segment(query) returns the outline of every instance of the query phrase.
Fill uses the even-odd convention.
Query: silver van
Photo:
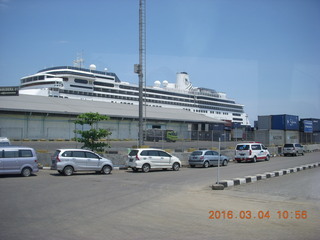
[[[0,146],[0,174],[20,174],[25,177],[27,177],[34,173],[39,172],[38,165],[38,161],[36,153],[34,149],[29,147],[13,146]]]
[[[56,170],[61,174],[68,176],[72,175],[74,172],[81,171],[92,171],[101,172],[105,174],[110,174],[113,168],[113,165],[111,160],[104,158],[97,154],[93,152],[88,150],[78,149],[57,149],[51,158],[52,162],[51,169]]]

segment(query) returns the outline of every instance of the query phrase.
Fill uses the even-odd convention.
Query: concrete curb
[[[275,177],[281,176],[300,171],[312,168],[315,168],[320,166],[320,162],[316,162],[316,163],[307,164],[299,166],[293,168],[283,169],[277,171],[262,173],[264,174],[257,174],[254,176],[246,176],[242,178],[236,178],[229,180],[222,180],[218,183],[222,185],[226,188],[227,187],[228,187],[245,184],[248,183],[270,178]]]

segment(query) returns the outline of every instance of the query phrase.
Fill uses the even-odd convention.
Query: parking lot
[[[217,175],[217,167],[205,168],[181,168],[179,172],[170,171],[152,171],[148,173],[136,172],[129,170],[116,170],[110,175],[97,174],[89,172],[79,173],[69,177],[63,176],[52,170],[42,170],[34,176],[27,178],[16,176],[0,176],[1,199],[0,239],[139,239],[318,239],[320,222],[319,167],[287,175],[229,188],[222,191],[214,191],[209,187],[215,182]],[[246,163],[231,163],[226,167],[220,168],[221,179],[228,179],[288,168],[319,161],[320,152],[316,152],[297,157],[275,157],[268,162]]]

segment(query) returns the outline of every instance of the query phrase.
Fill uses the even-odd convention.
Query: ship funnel
[[[189,77],[188,73],[184,72],[179,72],[181,73],[177,73],[176,84],[176,88],[180,90],[191,90],[193,87],[189,79]]]

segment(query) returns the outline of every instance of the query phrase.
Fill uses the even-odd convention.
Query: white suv
[[[137,171],[140,169],[144,172],[149,172],[151,168],[152,169],[161,169],[165,170],[169,168],[173,168],[171,170],[178,171],[181,165],[181,161],[176,157],[170,154],[163,150],[157,149],[147,148],[145,149],[132,149],[128,156],[127,166],[131,168],[132,168],[133,171]]]
[[[78,149],[57,149],[53,156],[51,157],[52,163],[51,169],[56,170],[61,174],[68,176],[72,175],[75,171],[92,171],[101,172],[105,174],[110,174],[113,168],[113,165],[111,160],[104,158],[93,152],[88,150]]]
[[[289,156],[287,155],[296,156],[299,154],[304,155],[304,151],[303,146],[298,143],[294,143],[290,144],[285,144],[283,148],[283,152],[284,156]]]
[[[268,150],[263,144],[256,142],[247,142],[249,143],[245,143],[237,144],[235,152],[235,159],[237,162],[248,161],[257,162],[258,160],[262,160],[269,161],[270,159],[270,154]]]

